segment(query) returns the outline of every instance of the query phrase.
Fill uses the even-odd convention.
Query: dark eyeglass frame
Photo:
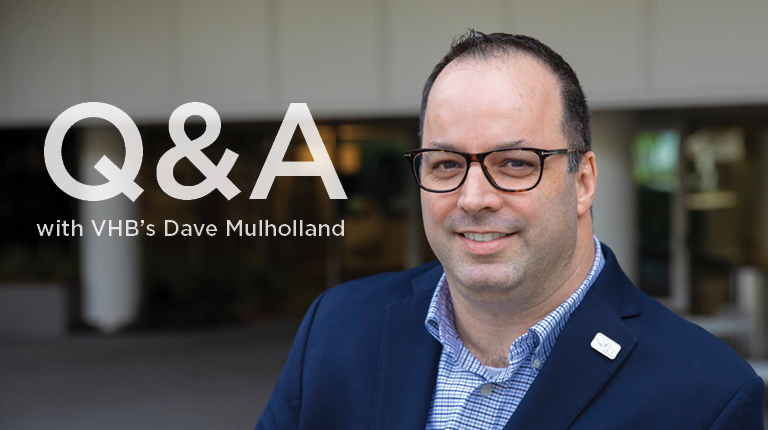
[[[495,188],[505,192],[515,193],[529,191],[535,188],[540,182],[543,175],[545,159],[551,156],[563,154],[568,154],[581,151],[574,149],[570,149],[545,150],[537,148],[506,148],[480,153],[467,153],[458,151],[432,148],[426,149],[418,149],[405,152],[404,157],[409,160],[412,173],[419,187],[429,192],[438,193],[445,193],[452,192],[460,188],[466,180],[472,162],[478,162],[486,178]],[[484,162],[485,158],[493,153],[514,150],[533,152],[539,156],[541,168],[539,170],[539,176],[535,184],[530,187],[522,189],[507,189],[500,186],[494,181]],[[417,173],[415,161],[417,155],[426,152],[443,152],[456,154],[461,156],[465,159],[467,163],[464,176],[456,187],[448,190],[435,190],[427,188],[420,181]]]

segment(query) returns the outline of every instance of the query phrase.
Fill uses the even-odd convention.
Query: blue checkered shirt
[[[513,342],[508,357],[510,365],[500,373],[494,376],[466,348],[457,334],[454,323],[454,310],[449,288],[443,274],[433,295],[425,323],[427,330],[443,345],[426,430],[465,429],[487,430],[502,429],[509,420],[549,356],[558,336],[570,317],[602,270],[605,263],[599,241],[594,237],[596,253],[595,260],[587,277],[573,294],[553,311]]]

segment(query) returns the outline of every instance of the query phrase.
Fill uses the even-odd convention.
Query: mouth
[[[511,233],[478,233],[466,232],[460,234],[464,236],[464,237],[473,241],[480,242],[486,242],[511,235]]]

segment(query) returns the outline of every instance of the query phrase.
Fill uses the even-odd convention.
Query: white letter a
[[[320,176],[331,199],[343,199],[347,198],[306,103],[291,103],[283,121],[252,192],[250,199],[266,199],[276,176]],[[297,125],[300,127],[314,161],[310,162],[282,162]]]

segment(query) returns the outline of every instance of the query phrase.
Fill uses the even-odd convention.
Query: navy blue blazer
[[[764,382],[733,350],[707,332],[681,318],[633,286],[619,266],[609,247],[603,247],[607,264],[562,331],[549,357],[504,429],[612,429],[763,429]],[[431,297],[443,270],[439,264],[432,263],[399,273],[383,274],[343,284],[321,294],[309,309],[297,333],[288,360],[256,429],[350,429],[425,429],[442,346],[427,332],[424,323]],[[613,361],[589,346],[598,331],[622,345],[619,353]]]

